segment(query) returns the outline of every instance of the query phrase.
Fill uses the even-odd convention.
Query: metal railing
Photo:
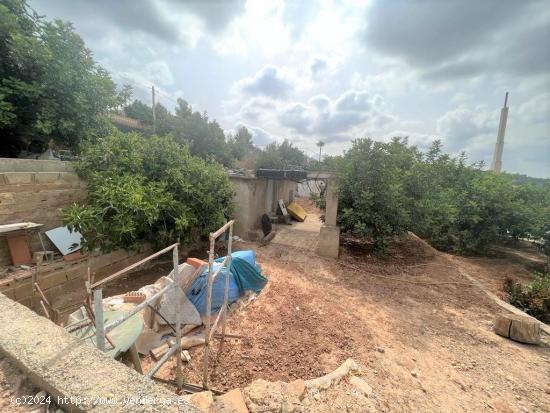
[[[175,243],[95,283],[87,282],[88,295],[93,296],[95,326],[96,346],[102,351],[106,351],[105,340],[109,341],[107,334],[121,324],[150,305],[163,295],[172,289],[176,291],[176,313],[175,328],[176,342],[157,362],[145,375],[151,378],[175,353],[177,357],[176,382],[179,390],[183,385],[183,378],[181,352],[181,294],[185,294],[184,290],[179,288],[179,268],[178,251],[179,243]],[[234,220],[232,219],[215,232],[209,234],[209,252],[204,344],[204,361],[203,388],[208,389],[210,343],[220,323],[221,323],[221,332],[220,353],[222,350],[225,337],[226,321],[227,316],[233,230]],[[117,279],[143,264],[172,250],[173,260],[173,273],[169,283],[153,295],[117,319],[104,324],[103,298],[102,286]],[[212,324],[212,288],[214,282],[225,266],[225,273],[224,302]],[[227,255],[214,271],[215,243],[218,238],[229,230],[227,246]],[[189,287],[203,269],[199,267],[189,280],[184,280],[185,287]],[[80,324],[83,320],[73,324]]]
[[[203,388],[208,390],[210,342],[217,328],[219,322],[221,319],[222,332],[219,352],[221,353],[225,336],[227,309],[228,311],[228,294],[229,288],[233,230],[234,220],[231,220],[215,232],[209,234],[209,241],[210,245],[209,252],[208,272],[207,293],[205,330]],[[226,270],[225,275],[226,275],[224,293],[224,302],[213,324],[211,322],[212,287],[214,281],[225,266]],[[216,239],[226,232],[229,228],[229,234],[227,246],[227,255],[223,261],[215,271],[213,272],[215,252],[215,245]]]
[[[179,243],[175,243],[99,281],[89,285],[89,294],[93,294],[94,311],[96,328],[96,345],[101,351],[105,351],[105,347],[106,335],[115,328],[148,306],[171,289],[175,289],[176,299],[176,318],[175,322],[176,342],[170,349],[149,371],[146,375],[151,378],[160,368],[173,354],[177,352],[177,358],[176,381],[179,390],[183,385],[182,359],[179,355],[181,351],[181,296],[184,292],[178,287],[179,273],[179,253],[178,251]],[[102,286],[121,277],[130,271],[151,260],[172,250],[173,260],[173,269],[172,278],[169,284],[125,314],[125,315],[104,325]]]

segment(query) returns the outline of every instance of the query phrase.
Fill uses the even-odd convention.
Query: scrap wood
[[[162,345],[150,350],[150,354],[153,358],[154,359],[158,361],[169,349],[172,346],[170,346],[168,341],[162,344]]]

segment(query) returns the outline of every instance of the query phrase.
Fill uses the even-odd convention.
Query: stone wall
[[[8,224],[20,222],[35,222],[45,225],[41,228],[42,232],[62,225],[60,217],[60,210],[73,204],[84,200],[86,196],[85,184],[73,170],[72,165],[67,162],[0,158],[0,224]],[[5,237],[0,237],[0,267],[12,264],[10,258]],[[38,235],[34,234],[29,237],[31,251],[38,251],[42,249]],[[47,249],[55,250],[53,246],[45,236],[42,236]]]

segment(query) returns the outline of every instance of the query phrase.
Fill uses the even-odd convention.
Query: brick
[[[192,265],[195,268],[199,268],[204,265],[207,265],[207,262],[197,258],[191,257],[186,259],[186,264]]]

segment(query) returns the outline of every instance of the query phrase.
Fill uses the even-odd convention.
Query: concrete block
[[[328,225],[322,225],[320,232],[318,246],[318,255],[328,257],[338,258],[339,254],[340,229],[338,226]]]
[[[34,175],[36,175],[32,172],[5,172],[4,177],[8,184],[12,185],[17,184],[29,184],[34,182]]]
[[[540,343],[540,325],[537,321],[530,318],[530,317],[511,314],[497,314],[494,321],[493,329],[495,333],[502,336],[519,342],[531,344],[536,344]]]
[[[59,173],[57,172],[39,172],[35,174],[35,181],[38,183],[52,183],[58,180],[59,178]]]
[[[72,184],[78,184],[80,183],[80,179],[76,173],[70,172],[61,172],[59,173],[59,177],[62,181],[63,180]]]

